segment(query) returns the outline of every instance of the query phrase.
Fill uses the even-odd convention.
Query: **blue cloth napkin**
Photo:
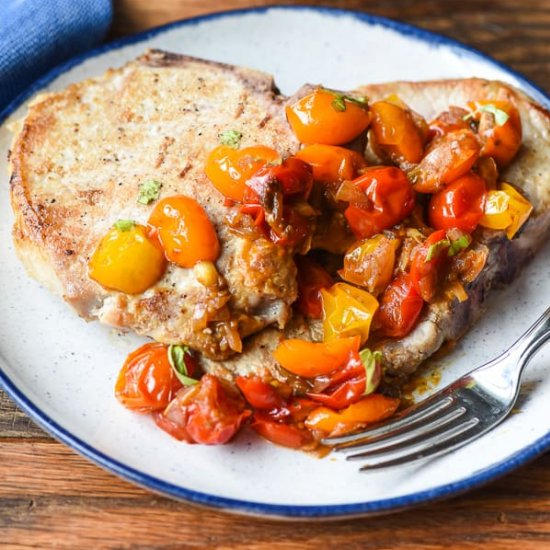
[[[112,9],[110,0],[0,0],[0,112],[18,94],[48,70],[65,60],[95,46],[103,39],[111,21]]]

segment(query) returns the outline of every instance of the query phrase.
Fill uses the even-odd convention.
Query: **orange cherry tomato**
[[[499,168],[503,168],[510,163],[517,153],[521,145],[522,137],[522,127],[521,120],[518,109],[508,101],[496,100],[483,100],[470,103],[469,106],[474,110],[474,118],[479,121],[479,126],[478,131],[481,138],[484,143],[481,152],[481,156],[490,156],[495,160]],[[495,115],[487,109],[503,111],[508,117],[504,124],[499,124]]]
[[[281,409],[285,404],[284,400],[274,387],[264,381],[258,376],[237,376],[236,383],[250,405],[256,409],[265,410]]]
[[[309,145],[300,150],[295,156],[300,159],[308,163],[313,169],[313,177],[315,181],[325,184],[329,184],[346,180],[351,180],[358,177],[359,171],[367,166],[364,156],[357,152],[342,147],[327,145],[313,144],[315,145]]]
[[[159,240],[164,250],[167,259],[182,267],[191,268],[199,261],[214,261],[219,257],[220,248],[215,229],[203,208],[194,199],[181,195],[164,198],[157,203],[149,219],[149,224],[156,229]]]
[[[353,232],[358,239],[365,239],[393,226],[402,221],[410,214],[414,207],[415,201],[415,193],[405,173],[398,168],[381,166],[369,168],[359,177],[350,183],[360,190],[364,196],[363,202],[350,204],[344,213]]]
[[[442,190],[432,196],[429,206],[429,217],[430,225],[436,229],[450,229],[454,227],[470,234],[476,228],[483,215],[486,195],[485,181],[477,175],[471,172],[452,183]]]
[[[246,188],[245,183],[254,173],[267,164],[280,162],[280,155],[274,150],[265,146],[259,146],[249,147],[237,150],[228,146],[220,145],[211,152],[206,162],[205,173],[216,189],[226,197],[237,202],[243,202]]]
[[[126,221],[127,225],[120,229],[116,223],[99,243],[89,262],[89,277],[105,288],[115,290],[129,294],[138,294],[145,291],[157,282],[164,274],[166,263],[162,250],[155,242],[148,238],[147,227]]]
[[[336,93],[319,88],[286,108],[286,113],[289,124],[300,142],[307,144],[341,145],[350,142],[368,128],[371,120],[371,115],[367,107],[348,100]]]
[[[244,400],[237,395],[230,394],[216,377],[206,374],[201,379],[199,384],[182,389],[163,411],[155,416],[155,421],[159,427],[177,439],[190,442],[210,445],[223,444],[229,441],[238,431],[244,419],[250,416],[250,411],[246,410]]]
[[[403,162],[416,163],[422,158],[424,150],[424,138],[422,130],[417,126],[410,110],[389,101],[377,101],[370,106],[373,116],[371,127],[375,141],[374,146],[375,151],[379,149],[388,156],[392,162],[399,163]]]
[[[430,146],[426,155],[418,165],[409,172],[415,191],[425,193],[433,193],[467,173],[479,157],[480,151],[480,145],[475,135],[468,129],[448,133],[435,139]]]
[[[307,418],[305,423],[306,427],[315,432],[321,432],[322,436],[326,437],[330,437],[342,435],[352,432],[368,425],[388,418],[394,414],[400,403],[399,399],[386,397],[380,394],[373,393],[356,402],[339,412],[323,407],[314,410]]]
[[[150,412],[164,409],[182,386],[173,371],[168,359],[167,346],[157,343],[147,343],[128,355],[120,372],[115,387],[115,396],[126,408],[140,412]]]
[[[264,438],[278,445],[296,449],[303,448],[309,446],[313,443],[313,438],[310,432],[306,429],[300,428],[295,425],[273,420],[267,416],[256,413],[251,426],[256,432]]]
[[[298,292],[297,309],[303,315],[310,318],[318,319],[322,318],[323,312],[322,308],[321,289],[331,287],[333,283],[332,277],[323,267],[310,258],[303,256],[299,256],[295,259],[298,270],[297,282],[298,286]]]
[[[378,312],[377,321],[381,329],[381,333],[385,336],[396,338],[401,338],[409,334],[414,327],[423,307],[423,302],[422,298],[416,291],[408,274],[402,273],[395,279],[390,284],[382,295]]]
[[[438,230],[431,234],[423,244],[419,245],[413,249],[410,272],[410,277],[413,287],[423,300],[429,302],[436,294],[439,277],[440,267],[442,263],[447,255],[448,246],[439,248],[430,260],[427,259],[430,248],[433,244],[437,247],[437,242],[444,242],[446,238],[446,230]]]
[[[288,371],[303,377],[312,377],[329,373],[342,366],[349,360],[350,353],[359,351],[360,339],[357,335],[321,343],[310,342],[298,339],[291,339],[283,340],[273,353],[274,358]]]

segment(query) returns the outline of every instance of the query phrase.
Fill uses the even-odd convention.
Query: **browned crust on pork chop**
[[[243,133],[242,147],[262,143],[288,157],[299,145],[289,129],[271,76],[257,71],[154,50],[123,67],[107,71],[103,76],[69,86],[66,90],[39,96],[33,101],[14,141],[11,154],[11,197],[15,218],[13,233],[16,248],[29,273],[70,303],[82,316],[131,329],[165,343],[183,342],[213,358],[224,358],[233,352],[226,333],[237,326],[242,337],[273,323],[283,327],[290,315],[290,305],[296,298],[295,268],[291,252],[260,238],[252,242],[231,232],[224,220],[229,211],[222,196],[205,177],[204,164],[209,151],[219,143],[219,132],[235,129]],[[204,207],[217,230],[222,252],[217,264],[222,283],[215,290],[199,284],[192,270],[170,265],[164,277],[153,287],[135,297],[105,290],[87,276],[87,263],[98,242],[117,219],[132,219],[145,224],[154,205],[142,206],[136,203],[139,185],[150,178],[163,182],[161,197],[182,194],[193,197]],[[205,306],[209,309],[208,326],[197,323],[197,317]]]

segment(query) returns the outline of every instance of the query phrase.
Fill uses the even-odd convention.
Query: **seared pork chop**
[[[60,92],[42,95],[34,100],[15,137],[11,153],[11,193],[15,215],[14,236],[16,248],[29,273],[69,302],[84,318],[97,319],[117,327],[125,327],[164,343],[184,343],[217,360],[239,350],[240,338],[274,323],[282,328],[290,316],[290,305],[296,298],[296,271],[291,251],[262,238],[251,241],[232,233],[224,221],[229,211],[222,196],[204,176],[206,155],[219,143],[219,133],[229,130],[241,131],[243,147],[259,143],[274,148],[285,158],[299,147],[285,120],[282,99],[277,93],[271,77],[260,72],[152,50],[122,68],[108,71],[104,76],[73,85]],[[99,240],[118,219],[131,219],[145,224],[154,205],[137,204],[139,184],[152,179],[162,182],[161,197],[177,194],[189,195],[200,203],[215,226],[223,253],[218,260],[219,284],[212,288],[201,285],[193,270],[170,264],[162,280],[141,294],[129,295],[104,289],[88,277],[88,261]],[[207,308],[208,323],[199,322]]]

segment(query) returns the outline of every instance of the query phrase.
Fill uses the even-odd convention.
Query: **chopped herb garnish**
[[[136,222],[132,220],[126,219],[120,219],[114,223],[114,226],[117,230],[125,232],[130,230],[134,228],[136,224]]]
[[[360,358],[365,369],[365,388],[364,395],[368,395],[376,390],[381,380],[381,365],[382,353],[379,351],[372,352],[367,347],[359,352]]]
[[[190,377],[185,362],[185,355],[190,354],[189,347],[182,345],[170,345],[167,350],[169,362],[176,376],[183,385],[186,386],[194,385],[198,383],[198,381]]]
[[[509,116],[504,110],[497,108],[494,104],[480,105],[476,110],[462,117],[463,121],[467,121],[472,118],[478,113],[485,112],[493,114],[495,121],[498,126],[503,126],[509,120]]]
[[[343,112],[346,111],[346,107],[345,100],[343,96],[338,95],[332,100],[331,105],[333,109],[339,112]]]
[[[236,130],[228,130],[219,134],[220,144],[228,146],[237,149],[239,147],[243,134]]]
[[[448,254],[450,257],[454,256],[464,249],[468,247],[471,241],[470,237],[465,234],[455,240],[451,240],[448,252]]]
[[[346,101],[354,103],[362,107],[368,107],[368,98],[364,97],[356,97],[340,93],[338,91],[326,88],[322,88],[323,90],[332,94],[335,96],[331,104],[334,110],[341,112],[346,111]]]
[[[425,262],[428,262],[438,256],[440,252],[450,246],[450,241],[447,239],[443,239],[429,246],[428,251],[426,255]]]
[[[147,205],[159,199],[162,183],[156,180],[151,179],[144,182],[139,186],[139,192],[137,202],[140,204]]]

